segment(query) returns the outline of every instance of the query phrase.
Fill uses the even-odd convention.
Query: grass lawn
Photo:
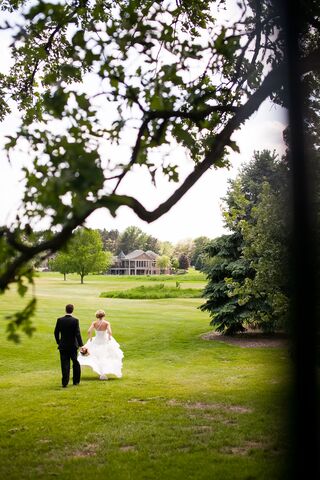
[[[0,427],[0,473],[2,479],[87,479],[138,480],[213,479],[222,480],[285,479],[283,467],[286,460],[285,409],[289,381],[288,354],[285,348],[241,348],[220,342],[201,340],[201,334],[209,330],[209,315],[196,309],[204,300],[180,298],[153,300],[135,300],[98,297],[102,291],[132,288],[141,284],[141,278],[127,278],[96,276],[86,277],[84,285],[79,284],[79,277],[70,275],[65,283],[61,275],[48,273],[37,278],[36,292],[39,304],[35,321],[37,329],[31,340],[23,336],[21,344],[15,345],[5,340],[5,316],[23,305],[13,290],[0,298],[1,333],[2,337],[0,363],[1,414]],[[65,303],[75,303],[75,316],[79,317],[84,341],[96,308],[106,309],[115,336],[125,354],[122,379],[103,381],[88,367],[83,367],[81,386],[62,389],[59,358],[53,335],[56,318],[63,315]],[[198,277],[187,281],[185,287],[203,288],[204,280]]]

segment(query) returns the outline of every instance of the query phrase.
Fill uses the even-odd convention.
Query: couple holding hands
[[[122,365],[123,353],[118,343],[113,337],[110,322],[106,320],[106,313],[102,310],[98,310],[95,315],[96,319],[92,323],[89,328],[88,333],[89,338],[84,346],[81,336],[79,324],[79,320],[72,315],[74,307],[71,303],[66,306],[66,314],[62,317],[58,318],[55,327],[54,334],[60,354],[62,377],[62,387],[67,387],[70,376],[70,361],[72,361],[73,367],[73,384],[77,386],[80,382],[81,372],[81,366],[89,366],[98,374],[101,380],[107,380],[109,376],[114,376],[120,378],[122,375]],[[78,354],[78,347],[81,348]],[[93,338],[93,332],[96,332]]]

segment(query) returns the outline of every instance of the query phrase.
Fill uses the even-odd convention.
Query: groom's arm
[[[60,341],[60,331],[59,318],[56,323],[55,330],[54,328],[54,333],[55,339],[57,344],[59,345]]]
[[[77,342],[79,347],[83,346],[83,343],[80,330],[79,323],[78,319],[76,319],[76,336]]]

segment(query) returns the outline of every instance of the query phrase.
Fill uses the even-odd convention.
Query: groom
[[[70,372],[70,360],[73,364],[73,385],[79,385],[81,373],[80,365],[77,359],[77,350],[79,346],[83,346],[79,325],[79,320],[72,316],[74,308],[73,304],[68,304],[65,308],[66,312],[65,316],[58,318],[55,327],[54,334],[60,353],[62,376],[62,387],[66,388],[69,382]]]

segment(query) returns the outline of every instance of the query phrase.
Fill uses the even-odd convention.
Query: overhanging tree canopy
[[[278,2],[243,0],[236,2],[197,0],[140,1],[136,0],[63,0],[59,3],[37,0],[31,3],[24,0],[6,0],[0,7],[8,13],[2,25],[13,38],[12,53],[14,65],[8,75],[1,75],[0,82],[3,94],[0,103],[2,120],[12,110],[19,109],[21,121],[17,130],[9,137],[6,148],[13,162],[15,150],[22,146],[33,162],[25,171],[26,186],[21,208],[14,223],[0,227],[0,290],[4,291],[11,282],[19,282],[22,292],[24,279],[32,282],[32,268],[28,262],[37,255],[45,256],[60,249],[79,225],[96,209],[106,207],[114,216],[119,206],[130,207],[143,221],[152,222],[168,211],[210,167],[226,166],[228,148],[237,149],[231,136],[267,97],[272,97],[276,102],[286,105],[284,87],[286,67],[283,51],[284,38]],[[169,181],[180,182],[173,194],[151,211],[136,198],[121,191],[124,178],[138,165],[150,172],[150,181],[155,182],[159,173],[165,175]],[[319,24],[319,5],[312,0],[298,2],[301,27],[301,72],[314,81],[313,71],[320,69]],[[120,144],[124,138],[131,141],[129,157],[103,165],[101,154],[101,142]],[[179,179],[179,167],[172,158],[167,159],[168,146],[178,144],[194,162],[194,169],[185,179]],[[49,226],[46,236],[39,241],[32,232],[38,221],[49,217]],[[231,10],[234,22],[223,22],[220,9]],[[106,121],[101,108],[107,109],[110,115]]]

